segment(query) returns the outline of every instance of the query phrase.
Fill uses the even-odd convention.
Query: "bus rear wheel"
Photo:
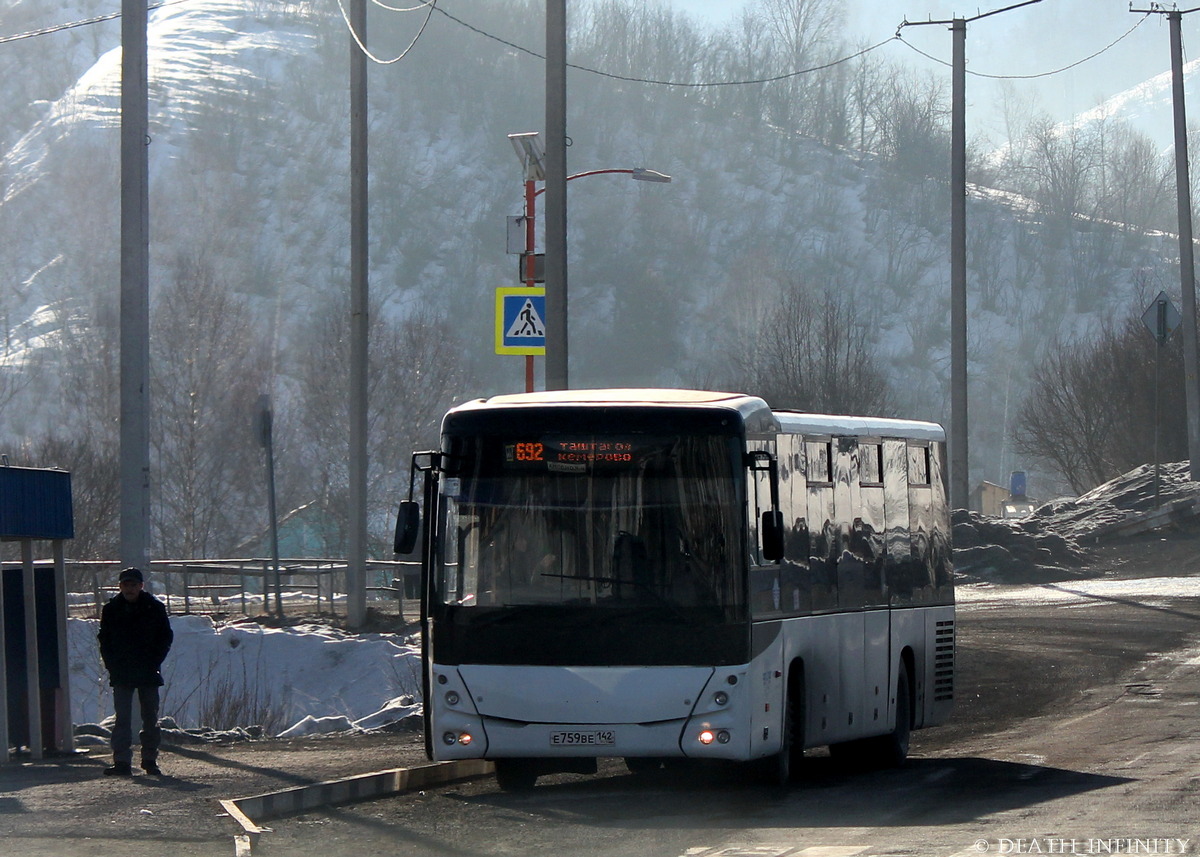
[[[497,783],[503,791],[528,791],[534,787],[538,774],[536,767],[527,759],[496,759],[494,763]]]
[[[897,767],[903,765],[909,753],[912,724],[912,702],[909,677],[907,665],[902,662],[897,680],[896,721],[892,732],[875,739],[875,755],[884,766]]]
[[[831,756],[847,769],[871,769],[889,767],[898,767],[904,764],[909,750],[912,725],[912,702],[910,690],[911,685],[907,665],[902,663],[897,677],[896,720],[892,731],[884,735],[834,744],[829,747]]]

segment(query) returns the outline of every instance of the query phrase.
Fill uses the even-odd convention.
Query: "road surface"
[[[691,769],[681,776],[634,777],[618,762],[605,762],[597,775],[545,777],[529,794],[503,793],[491,778],[274,820],[254,846],[254,854],[299,857],[477,855],[657,857],[798,857],[863,857],[901,855],[1200,853],[1200,576],[1190,577],[1192,562],[1179,561],[1168,578],[1120,579],[1110,570],[1100,579],[1032,586],[960,587],[957,709],[949,725],[915,733],[910,763],[903,769],[873,772],[840,770],[823,752],[810,755],[799,784],[784,793],[728,769]],[[414,736],[371,737],[170,748],[162,760],[169,778],[113,782],[99,775],[104,758],[0,766],[0,855],[231,857],[236,827],[215,801],[309,782],[396,766],[420,754]]]
[[[620,762],[605,763],[597,775],[544,778],[530,794],[502,793],[490,779],[282,820],[260,845],[263,854],[546,855],[613,855],[617,857],[768,857],[863,857],[891,855],[1200,853],[1200,579],[1178,577],[1146,580],[1102,580],[1028,587],[967,587],[960,592],[958,704],[952,725],[916,733],[911,761],[900,770],[847,772],[822,753],[811,755],[800,783],[783,793],[723,768],[650,778],[630,776]]]

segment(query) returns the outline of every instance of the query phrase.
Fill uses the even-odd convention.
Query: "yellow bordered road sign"
[[[545,352],[545,288],[502,287],[496,289],[495,320],[495,350],[497,354],[543,356]]]

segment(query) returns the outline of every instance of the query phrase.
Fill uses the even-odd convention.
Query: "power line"
[[[7,36],[0,36],[0,44],[7,43],[50,34],[85,26],[121,18],[122,12],[117,12],[91,18],[47,27]],[[147,12],[189,1],[187,0],[165,0],[147,7]]]
[[[431,19],[433,11],[437,10],[437,0],[433,0],[414,7],[406,8],[396,8],[385,5],[377,0],[373,0],[375,4],[391,11],[400,12],[418,11],[422,8],[428,7],[428,13],[420,28],[408,46],[397,56],[388,60],[381,59],[369,50],[354,28],[344,4],[344,0],[337,0],[339,9],[346,25],[355,43],[365,56],[378,65],[391,65],[403,60],[414,47],[423,34]]]
[[[372,4],[383,9],[394,12],[406,12],[419,11],[436,4],[436,0],[423,0],[417,6],[403,7],[396,7],[390,6],[380,0],[371,0]]]
[[[1088,56],[1058,69],[1039,73],[1022,75],[1011,75],[991,74],[967,70],[966,74],[981,78],[999,80],[1025,80],[1049,77],[1065,72],[1100,56],[1113,48],[1128,37],[1148,19],[1150,13],[1147,13],[1123,34],[1103,48]],[[915,52],[926,58],[945,66],[950,67],[951,63],[925,52],[903,38],[898,28],[896,35],[898,40]]]
[[[857,58],[880,48],[892,41],[894,36],[848,55],[823,64],[791,72],[761,78],[729,81],[690,82],[649,79],[622,75],[572,63],[567,63],[569,68],[603,77],[628,82],[664,86],[698,88],[754,85],[775,82],[831,68]],[[533,50],[502,38],[469,23],[455,16],[441,7],[437,7],[436,11],[461,26],[477,34],[535,58],[545,60],[545,56]]]

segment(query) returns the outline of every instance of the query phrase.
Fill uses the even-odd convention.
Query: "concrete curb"
[[[235,838],[235,853],[240,857],[249,853],[250,838],[269,831],[257,823],[268,819],[325,806],[380,797],[490,774],[494,771],[493,763],[478,759],[422,765],[410,768],[396,768],[241,798],[219,800],[220,804],[245,832]]]

